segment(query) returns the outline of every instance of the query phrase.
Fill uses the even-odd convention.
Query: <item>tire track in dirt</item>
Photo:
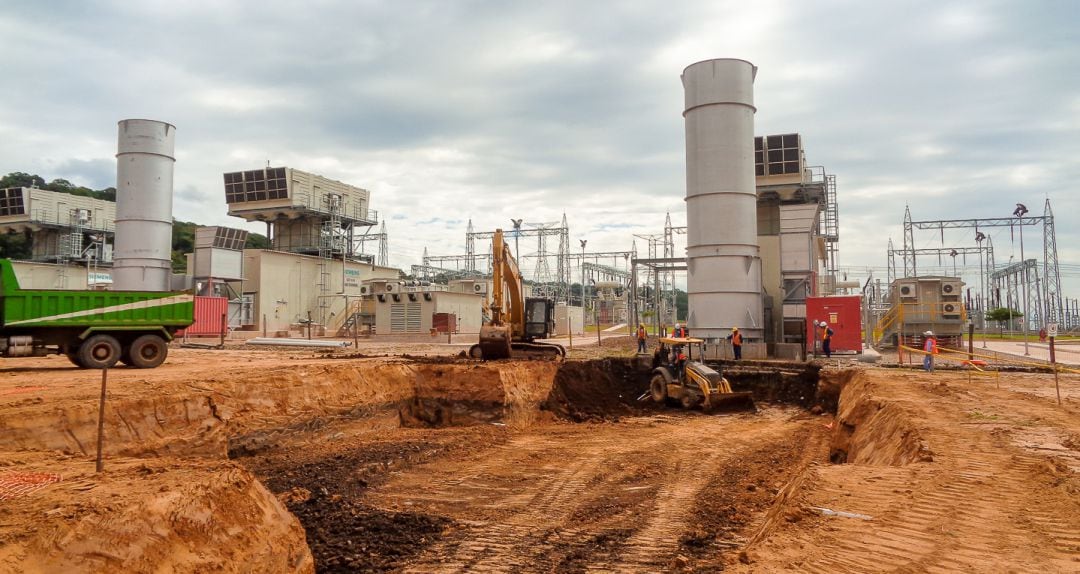
[[[608,571],[655,571],[665,569],[679,549],[679,535],[689,527],[696,500],[714,472],[733,457],[752,452],[754,446],[787,438],[800,427],[789,420],[791,412],[778,410],[757,415],[718,416],[684,415],[632,419],[619,424],[575,425],[522,434],[467,461],[440,461],[415,468],[368,494],[371,503],[381,507],[408,508],[455,519],[460,529],[429,549],[405,570],[409,572],[510,572],[525,569],[594,569]]]
[[[795,557],[782,567],[768,561],[756,562],[750,570],[776,568],[813,573],[910,571],[939,573],[963,571],[1017,571],[1074,572],[1080,569],[1080,500],[1076,495],[1076,483],[1063,463],[1021,451],[1006,439],[982,427],[963,424],[969,404],[935,398],[922,392],[928,385],[877,385],[874,391],[903,406],[934,452],[934,462],[900,466],[842,465],[819,469],[817,486],[808,496],[810,504],[840,510],[873,515],[870,521],[832,517],[816,518],[817,529],[792,533],[815,550],[806,557]],[[773,546],[792,545],[790,539],[776,540]],[[1024,409],[1027,414],[1040,410],[1029,402]],[[1060,411],[1048,415],[1061,419]]]

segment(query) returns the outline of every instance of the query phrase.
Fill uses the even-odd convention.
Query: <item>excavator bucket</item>
[[[505,359],[511,357],[511,331],[509,326],[501,325],[489,325],[481,325],[479,343],[478,345],[481,352],[481,358],[484,360],[490,360]]]

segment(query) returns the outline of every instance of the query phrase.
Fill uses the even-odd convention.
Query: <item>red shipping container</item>
[[[807,319],[807,348],[809,353],[813,353],[813,346],[815,339],[813,321],[824,321],[833,331],[831,347],[833,352],[862,352],[862,314],[861,295],[846,296],[806,297]],[[816,338],[820,344],[821,333],[819,328]]]
[[[194,323],[186,329],[186,335],[191,336],[221,336],[222,316],[228,313],[228,299],[223,297],[194,296]]]
[[[453,333],[457,332],[456,315],[449,313],[434,313],[433,316],[432,327],[434,331],[441,333]]]

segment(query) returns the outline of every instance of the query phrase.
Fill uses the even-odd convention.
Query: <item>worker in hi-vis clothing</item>
[[[831,358],[831,338],[834,332],[824,321],[821,322],[822,332],[822,350],[827,358]]]
[[[646,343],[647,337],[646,330],[644,324],[639,324],[637,332],[637,336],[638,348],[637,353],[642,354],[646,353]]]
[[[731,334],[726,338],[731,342],[735,361],[736,360],[740,360],[742,355],[741,349],[742,345],[742,336],[737,327],[732,327]]]
[[[933,372],[934,368],[934,360],[933,356],[938,352],[936,337],[932,331],[926,331],[924,334],[925,339],[924,346],[925,355],[924,356],[924,369],[928,372]]]

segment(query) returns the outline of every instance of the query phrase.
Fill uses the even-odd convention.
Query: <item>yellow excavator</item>
[[[560,359],[565,357],[565,350],[561,345],[538,341],[554,334],[554,302],[547,298],[525,298],[524,293],[524,283],[516,261],[504,239],[503,229],[496,229],[492,242],[493,268],[492,300],[489,308],[490,316],[481,327],[479,342],[470,348],[469,356],[476,359],[493,360],[515,357]]]
[[[703,339],[665,337],[660,339],[660,345],[654,355],[652,377],[650,381],[650,394],[656,403],[677,403],[687,410],[700,406],[704,412],[742,410],[757,410],[751,392],[733,392],[727,379],[719,372],[704,364]]]

